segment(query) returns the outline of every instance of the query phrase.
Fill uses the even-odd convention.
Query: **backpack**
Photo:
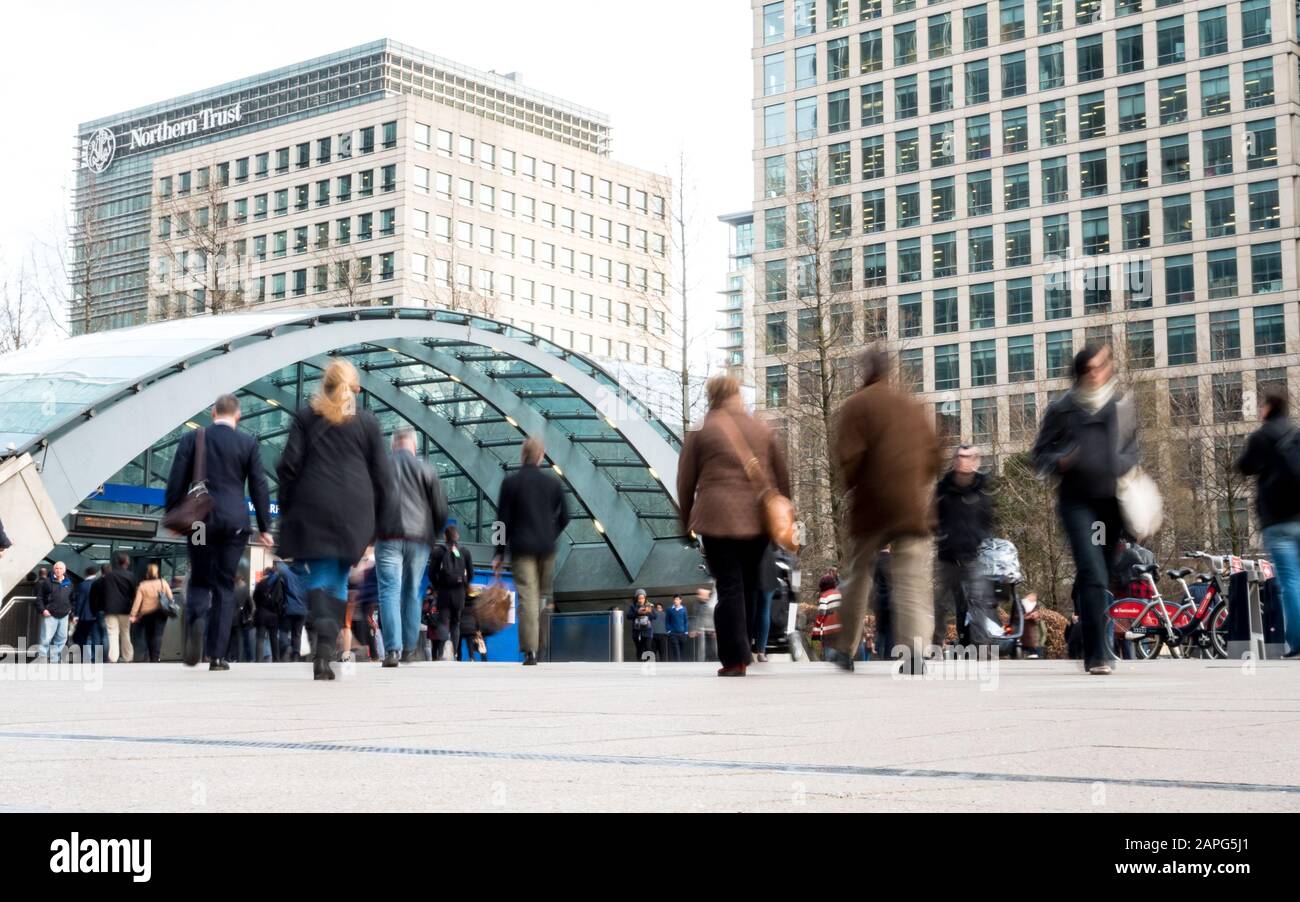
[[[259,583],[255,590],[254,599],[257,608],[273,613],[277,618],[285,617],[285,586],[284,581],[280,574],[274,573]]]
[[[437,570],[432,576],[432,581],[435,587],[444,588],[458,587],[467,584],[464,552],[453,554],[450,548],[444,545],[440,550]]]

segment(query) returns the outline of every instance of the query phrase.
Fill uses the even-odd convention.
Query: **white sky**
[[[385,37],[482,69],[522,73],[524,85],[603,111],[612,118],[614,158],[660,173],[675,169],[678,152],[684,150],[691,165],[697,234],[689,260],[695,323],[711,325],[726,272],[727,233],[716,217],[751,205],[750,12],[747,0],[658,0],[650,4],[621,0],[483,0],[255,2],[232,0],[220,3],[147,0],[45,0],[10,6],[0,38],[0,108],[6,128],[0,143],[0,171],[6,178],[0,209],[0,258],[11,276],[23,259],[60,224],[73,162],[73,140],[79,123]]]

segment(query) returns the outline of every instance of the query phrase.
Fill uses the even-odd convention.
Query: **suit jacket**
[[[0,549],[6,549],[11,547],[12,543],[8,536],[5,533],[2,522],[0,522]]]
[[[248,530],[249,519],[245,491],[246,484],[254,506],[259,532],[266,532],[270,529],[269,490],[262,466],[258,443],[255,438],[223,424],[205,428],[205,464],[207,489],[213,499],[213,508],[206,521],[208,529],[218,535],[232,535]],[[166,508],[171,511],[182,502],[194,479],[195,452],[197,429],[181,437],[168,479],[166,493]]]
[[[790,496],[790,478],[784,454],[771,429],[735,403],[712,410],[707,414],[700,429],[687,434],[678,466],[678,499],[683,525],[700,535],[721,538],[752,538],[764,535],[766,530],[759,496],[746,472],[741,456],[745,451],[737,452],[721,419],[729,416],[751,452],[758,460],[768,481],[783,495]]]

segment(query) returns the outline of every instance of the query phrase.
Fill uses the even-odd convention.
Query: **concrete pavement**
[[[234,665],[228,674],[167,664],[105,666],[96,681],[22,679],[16,665],[0,665],[0,809],[46,811],[1002,811],[1300,811],[1300,663],[1164,661],[1123,663],[1112,678],[1087,677],[1074,662],[1016,661],[961,679],[895,679],[881,663],[844,675],[819,664],[757,664],[745,679],[717,679],[712,665],[510,664],[419,663],[391,670],[360,663],[333,683],[313,682],[309,665]]]

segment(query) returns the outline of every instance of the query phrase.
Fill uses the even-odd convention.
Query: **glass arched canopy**
[[[177,440],[185,430],[206,423],[206,409],[217,394],[232,390],[243,398],[243,427],[259,437],[274,491],[274,466],[287,435],[289,412],[310,396],[331,357],[347,356],[362,373],[363,403],[374,411],[387,431],[406,424],[416,428],[422,452],[437,467],[464,537],[487,542],[501,479],[518,464],[520,444],[530,432],[545,437],[549,461],[566,485],[573,521],[566,535],[570,545],[608,547],[628,579],[635,578],[657,541],[681,535],[674,494],[679,438],[595,362],[513,326],[466,314],[422,309],[365,308],[341,310],[277,311],[194,318],[84,336],[0,357],[0,457],[30,452],[41,465],[42,479],[61,514],[80,506],[138,510],[160,499]]]

